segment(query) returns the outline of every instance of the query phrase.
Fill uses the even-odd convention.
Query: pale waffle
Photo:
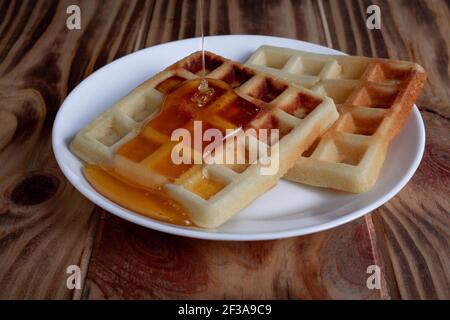
[[[294,181],[316,186],[325,187],[356,193],[365,192],[372,188],[378,177],[386,155],[389,143],[403,126],[426,79],[426,73],[420,65],[414,63],[375,58],[318,54],[290,49],[263,45],[257,49],[245,64],[250,67],[296,83],[333,98],[341,117],[323,136],[318,138],[309,149],[303,152],[293,168],[288,171],[285,178]]]
[[[192,222],[201,227],[216,228],[272,187],[294,164],[299,154],[305,150],[336,121],[339,115],[331,98],[279,79],[206,51],[206,78],[222,80],[232,86],[235,98],[243,103],[230,104],[230,91],[221,92],[221,82],[209,81],[219,94],[206,108],[211,112],[204,120],[211,128],[280,128],[280,139],[267,144],[257,141],[266,148],[268,155],[279,156],[279,168],[274,175],[261,175],[262,159],[256,159],[253,163],[244,165],[196,164],[182,168],[170,162],[169,151],[175,143],[170,141],[170,132],[152,125],[152,119],[167,116],[167,122],[172,129],[179,127],[192,128],[192,119],[185,120],[177,113],[164,115],[160,110],[165,96],[173,91],[197,89],[187,87],[194,82],[184,80],[197,79],[202,69],[201,52],[196,52],[171,66],[142,84],[79,132],[71,144],[71,151],[88,163],[107,168],[113,167],[129,181],[141,186],[162,188],[177,202],[186,209]],[[241,105],[241,114],[251,115],[249,119],[233,116],[232,106]],[[130,157],[117,156],[118,152],[126,147],[137,151]],[[256,146],[247,140],[246,149]],[[257,110],[254,116],[250,110]]]

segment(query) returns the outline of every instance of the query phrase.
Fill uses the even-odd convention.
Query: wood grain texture
[[[300,1],[276,0],[258,0],[254,1],[236,0],[225,1],[221,0],[205,0],[204,4],[205,30],[205,35],[236,34],[267,34],[292,38],[298,38],[307,41],[322,44],[326,43],[325,37],[319,11],[318,2],[313,0]],[[200,36],[199,7],[199,0],[187,1],[171,0],[169,1],[155,1],[148,15],[150,22],[145,34],[145,46],[149,46],[164,42],[191,37]]]
[[[308,236],[275,241],[238,243],[205,241],[176,237],[145,229],[117,218],[96,208],[70,185],[62,175],[51,152],[51,129],[54,117],[65,96],[83,79],[98,68],[130,52],[162,42],[198,36],[200,32],[196,0],[123,0],[0,1],[0,164],[0,298],[61,298],[65,299],[146,298],[303,298],[449,298],[449,185],[450,157],[448,152],[449,120],[449,2],[444,0],[422,1],[374,1],[382,10],[382,30],[370,31],[365,28],[365,9],[372,1],[294,0],[289,1],[205,0],[206,34],[267,34],[299,39],[333,47],[350,53],[412,60],[421,63],[429,72],[429,79],[419,103],[427,128],[427,144],[424,159],[412,181],[393,199],[371,215],[335,229]],[[66,267],[71,264],[81,265],[83,273],[83,291],[66,290]],[[82,14],[82,30],[68,31],[65,26],[67,5],[79,4]],[[367,290],[367,267],[373,263],[382,266],[382,290]]]
[[[82,298],[93,299],[317,299],[386,298],[386,285],[383,284],[382,290],[370,290],[366,288],[367,266],[380,263],[373,248],[371,235],[374,233],[362,219],[330,231],[316,234],[310,236],[271,241],[245,242],[222,242],[199,240],[174,236],[146,229],[107,214],[101,220],[101,225],[90,265],[87,284]]]
[[[89,1],[1,1],[0,6],[0,126],[0,138],[1,144],[0,155],[0,298],[76,298],[81,293],[66,289],[66,267],[73,264],[82,266],[85,275],[99,215],[94,214],[95,207],[69,184],[58,168],[51,149],[51,130],[54,117],[66,94],[93,70],[134,49],[134,42],[138,35],[137,27],[142,21],[139,1],[111,7],[106,3]],[[65,24],[67,5],[76,3],[82,7],[82,31],[68,31]]]
[[[333,46],[351,54],[386,57],[414,61],[424,66],[428,73],[428,80],[421,98],[418,102],[427,132],[425,153],[421,165],[413,178],[403,190],[393,199],[377,210],[374,217],[380,249],[386,256],[384,260],[390,262],[387,268],[391,272],[386,277],[391,285],[390,295],[395,298],[414,299],[450,298],[450,166],[449,141],[446,137],[450,137],[450,66],[449,62],[450,48],[450,3],[446,1],[403,1],[330,1],[323,1],[327,14]],[[365,8],[372,3],[381,7],[382,30],[369,30],[364,26],[366,17]]]

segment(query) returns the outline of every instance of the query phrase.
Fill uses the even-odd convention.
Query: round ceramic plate
[[[366,193],[358,195],[322,189],[280,180],[277,186],[256,200],[248,207],[217,229],[212,230],[172,225],[143,216],[122,207],[102,196],[91,187],[82,174],[82,163],[70,152],[68,145],[79,130],[142,82],[176,61],[200,49],[200,38],[194,38],[167,43],[144,49],[121,58],[103,67],[81,82],[68,96],[59,110],[54,123],[52,141],[55,155],[58,163],[68,180],[85,196],[104,209],[122,218],[146,227],[173,234],[197,238],[221,240],[263,240],[303,235],[335,227],[367,214],[396,195],[410,179],[416,170],[423,155],[425,135],[423,122],[418,110],[415,106],[404,128],[391,144],[382,172],[374,188]],[[235,61],[245,62],[259,46],[265,44],[327,54],[340,54],[336,50],[297,40],[266,36],[235,35],[207,37],[205,41],[206,49]]]

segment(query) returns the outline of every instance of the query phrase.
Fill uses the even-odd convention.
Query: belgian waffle
[[[317,54],[290,49],[263,45],[257,49],[245,64],[250,67],[296,83],[333,98],[340,115],[339,120],[322,136],[315,141],[310,148],[303,152],[293,168],[289,170],[285,178],[294,181],[316,186],[325,187],[356,193],[368,191],[375,184],[384,161],[389,143],[403,126],[426,79],[426,73],[420,65],[408,62],[374,58]]]
[[[276,78],[209,52],[205,53],[206,76],[217,94],[204,109],[209,113],[203,119],[207,126],[221,129],[230,128],[279,129],[280,135],[277,141],[261,142],[258,136],[253,136],[255,144],[248,139],[245,143],[246,153],[257,145],[266,149],[262,157],[245,164],[197,164],[186,166],[173,164],[168,156],[175,143],[170,140],[170,130],[177,128],[192,128],[192,117],[184,118],[182,110],[161,108],[170,104],[170,97],[183,91],[187,93],[196,91],[202,69],[202,52],[196,52],[171,66],[142,84],[80,131],[71,143],[71,151],[87,163],[114,169],[133,184],[153,188],[162,188],[178,203],[186,209],[192,222],[201,227],[214,228],[220,225],[259,196],[269,190],[294,164],[300,154],[336,121],[338,114],[332,99],[299,86]],[[279,167],[275,174],[265,176],[260,172],[269,155],[279,157]],[[152,123],[167,123],[164,128]],[[127,156],[122,156],[122,151],[128,149]]]

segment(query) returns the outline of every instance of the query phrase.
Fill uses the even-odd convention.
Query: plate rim
[[[58,148],[64,142],[62,138],[58,138],[55,133],[60,125],[61,119],[67,100],[76,93],[85,82],[98,72],[124,59],[128,59],[132,55],[144,54],[145,51],[161,46],[166,46],[170,44],[200,40],[199,36],[163,43],[138,50],[113,61],[98,69],[85,78],[66,96],[57,113],[52,128],[52,148],[58,165],[66,178],[74,188],[96,205],[121,218],[144,227],[175,235],[208,240],[233,241],[247,241],[270,240],[300,236],[323,231],[339,226],[364,216],[390,200],[408,183],[416,171],[423,157],[425,146],[425,126],[418,108],[414,103],[408,122],[413,117],[417,124],[418,130],[418,150],[405,175],[395,185],[390,191],[376,200],[352,212],[320,224],[301,228],[287,229],[279,231],[242,233],[227,233],[206,229],[178,226],[141,215],[118,205],[112,206],[113,202],[97,192],[93,193],[75,182],[81,177],[74,177],[62,159],[62,155]],[[208,36],[204,39],[233,38],[239,38],[246,37],[266,39],[286,40],[296,42],[300,45],[333,51],[337,54],[346,54],[335,49],[296,39],[272,36],[240,34],[238,35],[228,35]]]

